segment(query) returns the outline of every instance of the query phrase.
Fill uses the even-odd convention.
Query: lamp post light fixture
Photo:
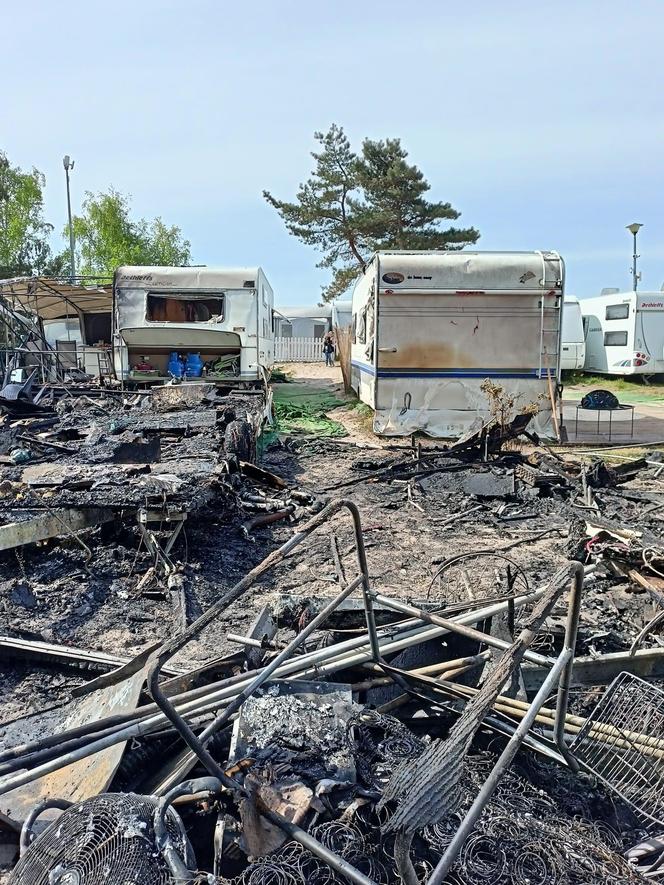
[[[625,228],[633,234],[633,261],[632,265],[633,287],[633,291],[636,292],[638,283],[641,278],[641,274],[637,272],[637,259],[640,257],[637,253],[637,235],[643,224],[639,223],[632,223]]]
[[[75,276],[75,250],[74,234],[72,220],[70,193],[70,182],[69,173],[74,167],[74,161],[66,154],[63,159],[63,165],[65,170],[66,178],[67,203],[68,213],[69,234],[70,244],[70,283],[73,284]]]

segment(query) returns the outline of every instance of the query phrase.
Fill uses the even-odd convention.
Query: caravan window
[[[356,332],[355,339],[356,343],[365,344],[367,339],[367,320],[368,304],[362,310],[356,317]]]
[[[627,331],[615,331],[613,332],[606,332],[604,336],[604,346],[627,346]]]
[[[355,326],[355,342],[362,344],[366,343],[366,306],[360,313],[356,314],[354,318]]]
[[[629,304],[617,304],[615,305],[610,305],[606,307],[605,318],[607,320],[614,320],[627,319],[629,316]]]
[[[223,319],[224,303],[223,294],[215,297],[195,297],[182,293],[167,294],[169,295],[161,295],[147,294],[146,320],[150,322],[191,323],[205,323]]]

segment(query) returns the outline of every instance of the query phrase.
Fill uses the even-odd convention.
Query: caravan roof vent
[[[610,295],[615,294],[620,292],[620,289],[617,287],[606,287],[601,289],[601,295]]]
[[[243,283],[243,287],[248,288],[255,288],[255,280],[245,280]]]

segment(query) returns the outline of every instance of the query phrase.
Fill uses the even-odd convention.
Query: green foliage
[[[274,413],[278,432],[293,434],[303,433],[324,437],[339,437],[347,435],[345,428],[338,422],[327,417],[327,411],[345,404],[344,400],[338,398],[328,390],[309,387],[304,391],[294,385],[293,387],[277,388],[274,392]]]
[[[167,226],[161,218],[133,220],[130,216],[129,198],[110,188],[108,193],[92,194],[87,192],[82,214],[72,219],[77,245],[76,263],[79,274],[110,276],[120,264],[183,265],[191,262],[190,245],[177,226]],[[0,151],[0,277],[28,275],[61,276],[68,274],[70,267],[70,253],[68,248],[54,255],[48,242],[54,227],[43,218],[43,193],[45,178],[37,169],[27,172],[12,166],[4,152]],[[63,231],[63,237],[68,243],[69,233],[67,225]]]
[[[646,383],[642,375],[624,376],[596,375],[586,374],[581,371],[565,371],[562,378],[566,400],[580,400],[585,393],[594,389],[603,389],[608,390],[618,395],[621,402],[632,403],[647,403],[660,402],[664,400],[664,376],[656,375]]]
[[[317,266],[333,270],[332,282],[324,291],[324,300],[330,300],[339,293],[345,291],[365,266],[365,262],[372,249],[360,220],[364,213],[359,185],[357,158],[342,128],[333,124],[327,133],[316,132],[314,136],[322,150],[311,153],[316,165],[309,179],[299,186],[295,202],[279,200],[267,191],[263,192],[264,197],[280,214],[289,232],[306,244],[318,249],[325,256]]]
[[[417,167],[406,162],[408,154],[401,146],[399,138],[383,141],[364,140],[362,155],[358,162],[358,174],[367,207],[364,223],[375,249],[426,249],[457,250],[477,241],[479,234],[474,228],[439,228],[442,221],[459,219],[460,213],[447,202],[428,202],[424,196],[431,188]]]
[[[361,402],[356,402],[348,407],[355,417],[362,419],[373,418],[374,412],[372,408],[366,404]]]
[[[70,259],[70,249],[68,248],[59,253],[51,255],[48,260],[39,271],[40,275],[48,277],[61,277],[68,276],[71,268]]]
[[[360,157],[354,152],[342,128],[333,123],[327,133],[314,133],[321,150],[311,153],[316,165],[309,179],[300,185],[294,202],[279,200],[267,191],[263,192],[265,199],[277,210],[290,233],[324,255],[318,266],[332,270],[332,280],[323,290],[323,300],[329,301],[346,291],[364,269],[372,253],[379,249],[460,249],[477,241],[480,233],[473,228],[441,227],[445,221],[459,219],[459,212],[448,203],[427,201],[425,195],[431,188],[417,167],[406,162],[408,155],[397,138],[384,141],[364,140]]]
[[[185,265],[191,262],[190,243],[182,238],[181,230],[176,226],[168,227],[159,217],[150,222],[145,219],[133,220],[130,215],[129,198],[111,188],[107,193],[92,194],[88,192],[83,203],[83,214],[73,217],[73,225],[78,254],[78,272],[84,275],[111,275],[121,264],[140,265]],[[69,232],[65,228],[63,237]]]
[[[48,240],[53,228],[43,219],[43,190],[45,183],[44,176],[34,167],[31,172],[24,172],[18,167],[13,167],[4,152],[0,151],[0,277],[40,274],[53,258]]]
[[[165,224],[161,218],[158,217],[148,223],[143,219],[140,223],[141,237],[145,247],[144,258],[140,263],[156,265],[181,266],[191,263],[190,241],[183,240],[181,229],[176,225],[169,226]]]

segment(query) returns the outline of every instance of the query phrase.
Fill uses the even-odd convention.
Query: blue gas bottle
[[[203,363],[199,353],[188,353],[185,368],[185,374],[187,378],[195,377],[199,377],[202,375],[203,367]]]
[[[177,352],[171,352],[169,358],[167,368],[168,374],[176,378],[181,378],[184,373],[184,365]]]

